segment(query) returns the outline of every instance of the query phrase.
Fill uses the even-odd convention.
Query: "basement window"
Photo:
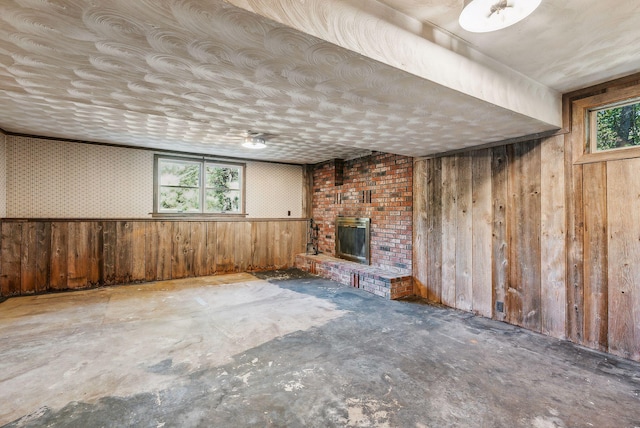
[[[588,110],[588,121],[589,125],[588,136],[589,152],[594,153],[604,151],[623,149],[640,146],[640,99],[635,99],[629,100]]]
[[[244,214],[244,164],[231,163],[210,159],[196,159],[156,155],[154,171],[154,213],[161,214]]]

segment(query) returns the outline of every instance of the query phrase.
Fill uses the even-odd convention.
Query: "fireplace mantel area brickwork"
[[[296,263],[301,269],[310,270],[312,265],[315,272],[354,286],[359,282],[360,287],[380,295],[395,298],[412,295],[412,287],[406,278],[411,276],[412,269],[413,169],[413,158],[404,156],[382,153],[376,153],[368,156],[346,161],[336,159],[315,165],[313,172],[313,188],[312,217],[319,227],[318,249],[322,255],[321,267],[317,268],[318,261],[299,256]],[[335,221],[338,216],[371,218],[370,250],[371,265],[367,266],[335,258]],[[384,290],[385,284],[398,284],[398,290]],[[365,283],[372,277],[376,292]]]

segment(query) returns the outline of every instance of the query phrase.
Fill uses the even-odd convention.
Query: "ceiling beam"
[[[260,0],[226,0],[231,4],[341,47],[469,96],[560,128],[562,124],[561,94],[517,72],[474,49],[463,41],[376,1],[367,0],[271,0],[267,2]]]

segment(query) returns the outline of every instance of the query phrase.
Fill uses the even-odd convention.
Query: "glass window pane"
[[[206,185],[208,188],[225,189],[240,189],[241,167],[231,167],[212,164],[206,164]]]
[[[595,112],[596,120],[596,150],[600,151],[640,145],[640,102],[599,110]]]
[[[159,163],[159,177],[160,185],[169,186],[196,187],[200,186],[200,164],[192,162],[171,160],[161,160]]]
[[[168,187],[160,187],[159,198],[159,208],[161,211],[184,212],[200,212],[200,194],[199,189]]]
[[[240,212],[241,203],[239,190],[206,189],[206,212]]]

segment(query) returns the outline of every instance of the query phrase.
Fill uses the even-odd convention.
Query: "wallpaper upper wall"
[[[18,218],[67,218],[78,217],[91,218],[148,217],[153,207],[153,152],[149,151],[30,138],[7,136],[7,217]]]
[[[0,143],[0,158],[6,159],[6,173],[2,171],[5,163],[0,161],[0,204],[5,201],[2,195],[3,178],[6,183],[6,210],[2,211],[2,217],[17,218],[149,218],[153,208],[153,171],[154,155],[152,151],[23,137],[7,136],[5,145]],[[285,218],[290,210],[293,218],[302,216],[302,167],[248,161],[246,169],[246,181],[247,211],[252,218]],[[4,148],[7,154],[2,157]]]
[[[0,218],[6,217],[6,195],[7,185],[6,180],[7,176],[6,172],[7,168],[6,155],[6,137],[4,133],[0,132]]]
[[[298,218],[302,217],[303,185],[303,171],[301,166],[293,165],[277,164],[254,162],[246,162],[246,210],[250,218]]]

